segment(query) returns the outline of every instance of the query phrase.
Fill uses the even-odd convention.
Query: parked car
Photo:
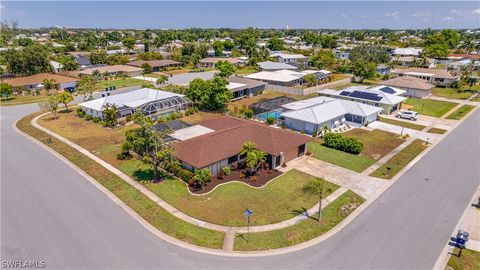
[[[416,121],[418,118],[418,113],[414,111],[399,111],[398,113],[397,111],[396,117],[399,118],[407,119],[412,121]]]

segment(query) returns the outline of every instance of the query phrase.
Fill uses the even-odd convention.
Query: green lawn
[[[59,140],[52,138],[53,143],[48,146],[66,158],[95,179],[144,219],[159,230],[166,234],[186,242],[201,246],[220,249],[223,245],[223,233],[199,227],[185,222],[175,217],[159,206],[139,191],[97,163]],[[38,114],[38,113],[26,117],[20,120],[17,125],[18,128],[43,143],[47,142],[48,135],[30,125],[30,120]]]
[[[430,99],[408,98],[410,99],[405,100],[404,103],[413,106],[412,110],[417,112],[420,114],[436,117],[440,117],[455,107],[458,103],[442,101]]]
[[[446,117],[448,118],[447,119],[459,120],[463,118],[465,116],[472,110],[476,107],[475,106],[464,104],[466,105],[463,105],[459,108]]]
[[[471,90],[466,90],[460,91],[456,89],[445,87],[436,87],[432,89],[432,94],[435,96],[454,99],[463,99],[461,100],[467,99],[473,95],[478,89],[477,85]]]
[[[254,73],[259,71],[256,67],[248,66],[244,66],[246,67],[238,68],[237,68],[235,73],[239,75],[246,75]]]
[[[346,136],[355,138],[361,142],[364,146],[362,152],[358,155],[351,154],[334,149],[329,148],[322,145],[322,140],[318,139],[309,143],[308,144],[308,150],[312,152],[314,157],[327,162],[349,169],[356,172],[361,172],[372,165],[377,161],[404,142],[404,140],[397,138],[395,134],[380,130],[374,130],[370,131],[356,128],[342,134]]]
[[[47,98],[45,95],[29,96],[15,95],[17,96],[11,96],[7,99],[0,99],[0,106],[6,106],[23,104],[34,103],[42,101],[46,99]]]
[[[233,226],[245,226],[244,208],[252,209],[255,213],[251,220],[251,225],[262,225],[280,222],[291,218],[312,207],[317,201],[317,197],[302,192],[303,186],[314,179],[314,176],[293,169],[259,189],[250,187],[242,183],[231,183],[220,186],[210,193],[203,195],[191,195],[182,181],[176,179],[166,180],[160,183],[141,182],[148,188],[181,211],[201,220],[217,224]],[[137,161],[130,161],[120,167],[122,171],[138,179],[144,178],[149,179],[150,169]],[[333,191],[337,189],[337,185],[325,181],[325,185]]]
[[[136,85],[140,85],[148,82],[143,80],[132,78],[128,78],[122,79],[124,78],[121,78],[117,79],[113,79],[105,81],[106,80],[99,80],[96,85],[97,90],[102,90],[107,87],[114,86],[117,88],[127,87]]]
[[[450,258],[447,264],[450,267],[455,270],[480,270],[480,252],[472,250],[466,249],[463,250],[460,258],[455,255],[459,252],[458,248],[454,248],[453,253]]]
[[[417,130],[422,130],[426,127],[425,126],[417,124],[415,124],[411,122],[401,121],[383,117],[382,118],[381,116],[379,121],[394,125],[401,126],[412,129]]]
[[[447,132],[447,130],[439,128],[437,128],[433,127],[434,128],[430,128],[428,131],[427,129],[427,133],[440,134],[445,134],[443,133]]]
[[[316,221],[316,215],[297,224],[283,229],[266,232],[243,234],[237,234],[234,243],[234,250],[238,251],[253,250],[264,250],[288,247],[297,244],[313,239],[332,229],[356,209],[360,204],[364,202],[363,198],[349,190],[328,205],[323,209],[321,222]]]
[[[390,179],[398,173],[402,169],[406,166],[416,157],[427,148],[427,147],[422,140],[417,139],[414,141],[392,157],[391,159],[381,166],[376,170],[369,175],[371,176],[386,179]],[[389,175],[386,175],[387,167],[391,168]]]

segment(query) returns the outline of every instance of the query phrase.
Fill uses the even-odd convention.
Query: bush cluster
[[[253,117],[253,110],[249,109],[247,109],[244,113],[246,118],[250,118],[249,119]]]
[[[328,147],[332,148],[349,153],[355,154],[359,154],[362,150],[363,148],[363,144],[356,139],[354,138],[347,137],[341,134],[335,133],[327,133],[324,137],[324,145]]]
[[[272,116],[268,116],[266,120],[266,123],[269,125],[273,125],[275,121],[275,118]]]
[[[165,164],[164,167],[165,170],[171,173],[177,177],[181,179],[185,182],[189,183],[190,180],[194,177],[194,173],[188,170],[183,168],[177,163],[172,163],[170,164]]]
[[[76,111],[77,116],[83,118],[85,116],[85,112],[80,108],[77,108]]]

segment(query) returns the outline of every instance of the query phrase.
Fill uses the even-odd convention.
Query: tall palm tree
[[[332,192],[333,191],[329,188],[325,190],[324,186],[325,180],[326,179],[320,178],[316,178],[316,179],[310,182],[303,187],[302,191],[305,193],[318,196],[319,198],[318,219],[317,219],[320,223],[321,218],[322,202],[324,195]]]
[[[259,164],[265,162],[266,160],[266,155],[263,151],[257,150],[256,149],[252,151],[247,153],[246,161],[246,165],[251,168],[251,169],[254,173],[258,168]]]
[[[257,149],[257,145],[254,142],[248,141],[244,143],[243,143],[241,148],[240,155],[245,155],[252,151]]]
[[[44,87],[48,94],[50,94],[50,90],[56,88],[56,81],[53,79],[44,79],[42,82]]]

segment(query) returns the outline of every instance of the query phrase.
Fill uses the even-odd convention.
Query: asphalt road
[[[2,107],[0,112],[1,122],[1,260],[44,260],[48,269],[147,268],[170,269],[333,269],[431,269],[446,243],[480,181],[480,110],[471,116],[405,174],[388,190],[350,224],[336,235],[317,245],[300,251],[283,255],[257,258],[238,258],[220,257],[193,252],[167,243],[147,231],[81,176],[53,155],[11,129],[13,121],[30,112],[37,110],[37,105]]]

